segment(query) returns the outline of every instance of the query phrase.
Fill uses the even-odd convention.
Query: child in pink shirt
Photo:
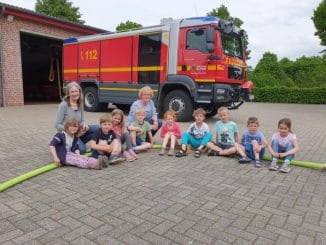
[[[160,135],[163,140],[162,146],[161,150],[159,154],[164,156],[168,143],[170,143],[170,148],[168,152],[168,156],[172,156],[174,155],[174,151],[177,140],[181,138],[181,129],[178,123],[176,123],[176,118],[175,111],[173,110],[169,110],[165,112],[164,117],[165,122],[161,129],[161,135]]]

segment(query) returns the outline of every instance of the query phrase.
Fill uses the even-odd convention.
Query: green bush
[[[254,101],[259,102],[284,103],[288,103],[311,104],[326,104],[326,88],[324,87],[307,88],[283,87],[265,87],[261,88],[254,88],[253,93],[255,97]]]

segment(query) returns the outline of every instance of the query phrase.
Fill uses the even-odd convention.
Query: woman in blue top
[[[159,130],[163,123],[162,119],[158,119],[156,109],[154,103],[152,99],[154,94],[152,89],[148,86],[145,86],[138,91],[139,99],[134,102],[131,106],[128,117],[127,118],[127,127],[130,131],[129,127],[135,120],[136,122],[136,117],[135,113],[137,109],[144,109],[146,114],[145,119],[151,126],[152,131],[152,135],[153,135]]]

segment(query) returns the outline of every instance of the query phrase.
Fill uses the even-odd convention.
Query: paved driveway
[[[158,156],[158,150],[152,150],[141,155],[141,159],[132,163],[125,163],[99,171],[85,170],[68,167],[57,169],[33,178],[0,193],[0,244],[175,244],[326,244],[326,174],[316,170],[293,166],[290,174],[284,174],[269,171],[267,161],[262,169],[257,169],[251,165],[239,165],[235,159],[204,156],[198,160],[191,155],[181,159]],[[18,107],[0,108],[0,183],[52,161],[48,149],[48,143],[55,132],[54,123],[57,104]],[[277,121],[283,117],[290,117],[293,122],[293,130],[298,136],[301,151],[296,155],[296,159],[317,162],[326,162],[326,105],[310,105],[246,103],[239,110],[231,111],[232,119],[237,122],[241,131],[245,129],[247,116],[256,116],[260,119],[261,129],[268,138],[277,130]],[[87,113],[86,118],[88,123],[97,123],[100,113]],[[206,120],[212,127],[216,118]],[[186,128],[189,123],[184,123],[181,127]]]

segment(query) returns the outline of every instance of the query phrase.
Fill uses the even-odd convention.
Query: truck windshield
[[[232,56],[237,57],[241,59],[243,59],[243,48],[242,41],[240,36],[228,35],[224,33],[221,33],[221,36],[223,53],[229,56]]]

